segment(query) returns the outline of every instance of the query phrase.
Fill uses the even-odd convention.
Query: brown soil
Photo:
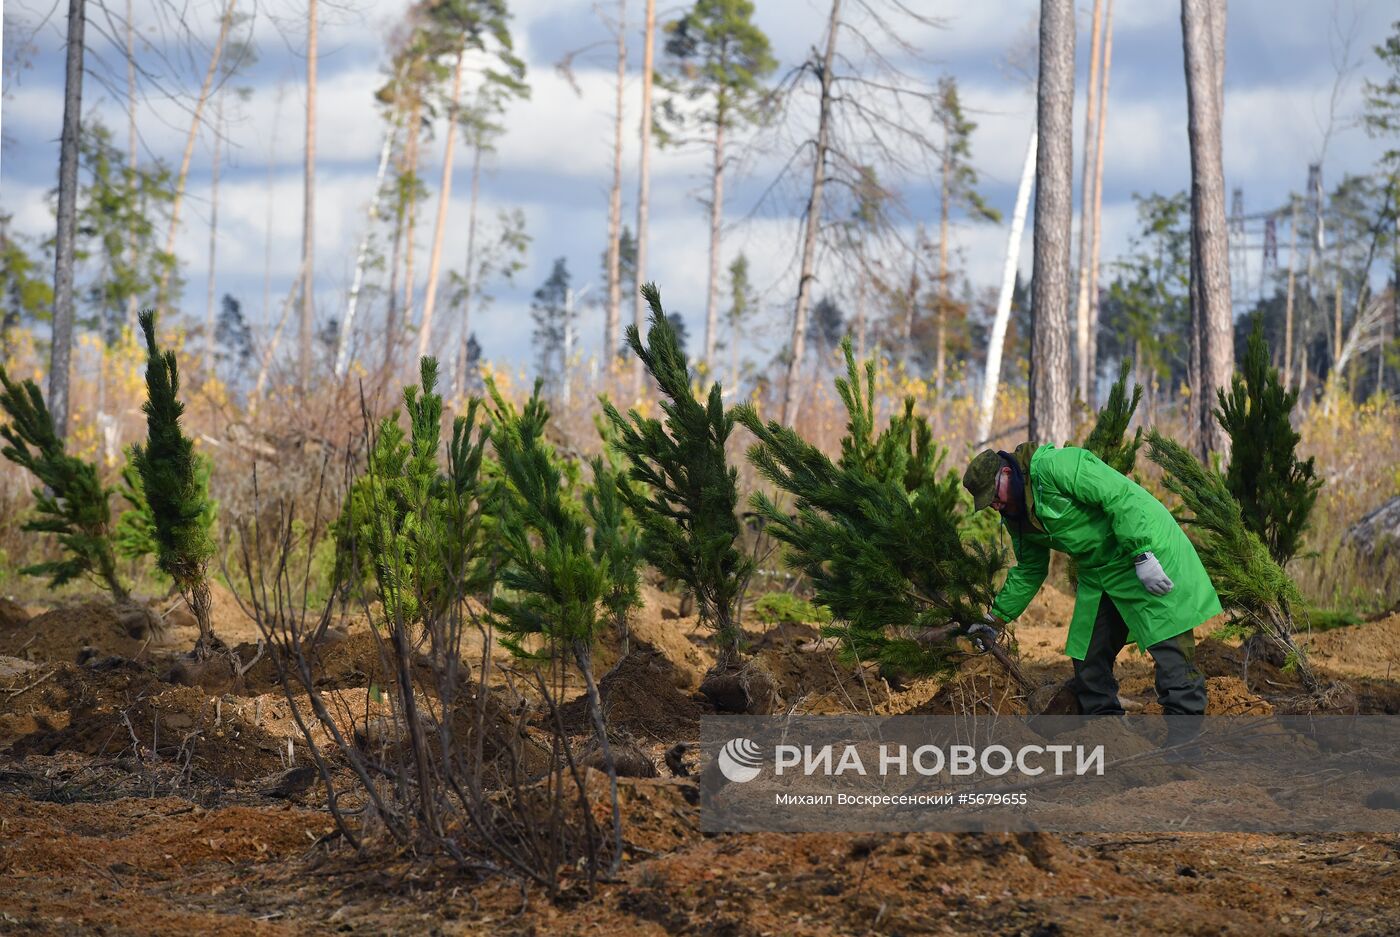
[[[1400,853],[1394,837],[1247,835],[701,835],[691,780],[625,777],[620,783],[627,845],[621,880],[602,884],[595,898],[552,904],[533,891],[522,911],[520,886],[500,875],[478,879],[369,842],[362,855],[336,841],[312,846],[331,830],[318,777],[303,777],[289,798],[283,768],[311,763],[291,708],[310,716],[304,695],[289,704],[262,661],[238,693],[217,694],[161,682],[170,657],[194,643],[188,623],[172,621],[165,640],[138,641],[123,631],[109,604],[93,601],[15,622],[1,622],[0,666],[0,931],[253,934],[359,933],[800,935],[895,934],[1121,935],[1125,933],[1396,934],[1400,898],[1391,881]],[[663,755],[676,741],[694,741],[705,705],[692,694],[712,661],[692,618],[676,618],[673,598],[651,590],[632,630],[634,652],[620,662],[612,645],[599,650],[600,690],[632,773],[668,772]],[[974,658],[950,679],[924,680],[894,691],[872,674],[845,666],[805,626],[750,631],[756,659],[771,673],[788,708],[798,712],[1025,712],[1024,695],[989,657]],[[394,741],[397,731],[382,693],[395,685],[364,622],[348,622],[349,634],[318,651],[318,681],[339,732]],[[1400,684],[1390,672],[1400,640],[1400,615],[1310,637],[1312,661],[1326,681],[1345,680],[1336,705],[1372,712],[1400,712]],[[1197,651],[1214,713],[1252,713],[1294,707],[1301,696],[1296,677],[1264,663],[1252,663],[1248,688],[1240,679],[1241,650],[1201,629]],[[1035,684],[1063,680],[1071,671],[1062,651],[1072,598],[1047,588],[1015,628],[1023,668]],[[1150,712],[1156,707],[1150,657],[1128,650],[1117,661],[1123,698]],[[516,705],[490,697],[491,748],[512,747],[540,767],[548,752],[509,728]],[[583,757],[592,731],[572,672],[565,712]],[[251,621],[216,602],[216,631],[231,644],[254,639]],[[1183,780],[1160,790],[1185,805],[1208,795],[1200,780]],[[606,786],[589,772],[589,803],[606,820]],[[84,646],[96,649],[87,667],[71,663]],[[479,644],[463,656],[479,663]],[[350,788],[342,767],[336,788]]]
[[[634,647],[628,655],[598,680],[599,695],[609,729],[633,734],[649,742],[665,743],[698,737],[700,715],[705,711],[703,705],[680,691],[674,665],[657,650],[635,641]],[[580,696],[560,707],[565,725],[578,732],[592,732],[592,723],[585,697]]]

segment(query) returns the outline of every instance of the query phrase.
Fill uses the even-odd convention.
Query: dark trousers
[[[1124,713],[1118,695],[1118,683],[1113,673],[1115,659],[1128,641],[1128,633],[1124,618],[1106,593],[1101,600],[1084,661],[1073,661],[1075,675],[1074,688],[1084,715],[1120,715]],[[1148,651],[1154,660],[1157,697],[1165,715],[1204,715],[1206,707],[1206,690],[1204,677],[1195,665],[1195,640],[1191,630],[1149,647]]]

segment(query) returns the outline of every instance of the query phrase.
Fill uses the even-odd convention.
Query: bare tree
[[[207,378],[213,373],[213,363],[216,314],[216,265],[218,218],[218,194],[222,138],[224,130],[223,113],[223,94],[219,93],[215,102],[214,136],[211,166],[211,189],[206,309],[204,343],[203,366]]]
[[[179,226],[180,212],[193,153],[204,107],[207,102],[233,20],[236,0],[228,0],[221,18],[220,27],[205,75],[191,115],[191,122],[186,138],[180,169],[177,176],[165,249],[167,255],[174,255]],[[169,283],[174,265],[164,268],[157,290],[157,310],[163,313],[168,302]]]
[[[1089,395],[1085,400],[1091,409],[1096,408],[1097,342],[1099,318],[1099,268],[1101,252],[1103,184],[1103,164],[1112,59],[1113,21],[1113,0],[1107,0],[1100,74],[1101,87],[1099,94],[1097,127],[1095,132],[1091,256],[1089,270],[1089,337],[1087,350],[1090,376]]]
[[[640,122],[640,153],[636,229],[636,276],[639,284],[646,282],[647,268],[650,179],[650,161],[652,137],[652,98],[655,65],[654,61],[656,16],[656,0],[646,0],[641,117]],[[646,303],[639,289],[634,292],[634,323],[640,335],[645,327]],[[641,357],[633,356],[633,396],[640,395],[643,370]],[[605,359],[611,361],[616,351],[616,345],[604,349]]]
[[[1072,223],[1073,105],[1075,26],[1073,0],[1043,0],[1040,13],[1038,85],[1038,136],[1033,259],[1033,283],[1029,434],[1032,441],[1063,444],[1070,436],[1069,301],[1070,243]]]
[[[1224,0],[1182,0],[1181,13],[1185,59],[1191,168],[1192,239],[1191,292],[1193,338],[1199,349],[1198,381],[1191,386],[1192,419],[1197,456],[1205,462],[1212,452],[1229,459],[1229,437],[1211,415],[1217,389],[1228,387],[1233,371],[1233,335],[1221,133],[1223,102],[1224,40],[1226,12]]]
[[[800,366],[804,355],[808,310],[814,273],[817,233],[820,226],[830,134],[832,103],[833,69],[840,25],[841,0],[833,0],[827,28],[826,45],[820,64],[818,74],[820,84],[819,121],[814,154],[811,186],[805,214],[805,229],[802,245],[802,254],[790,349],[791,356],[785,381],[781,423],[792,426],[797,417]]]
[[[1091,232],[1094,227],[1092,169],[1096,149],[1094,135],[1098,125],[1100,49],[1103,12],[1101,0],[1094,0],[1092,16],[1090,62],[1084,130],[1084,144],[1082,157],[1080,227],[1078,262],[1078,287],[1076,304],[1078,385],[1079,398],[1087,403],[1091,398],[1091,383],[1094,377],[1090,368],[1090,304]]]
[[[620,337],[621,280],[621,259],[620,244],[622,205],[622,171],[624,140],[624,99],[627,57],[626,38],[626,0],[618,0],[616,31],[616,77],[613,158],[613,175],[609,199],[608,228],[608,243],[606,256],[607,293],[606,298],[603,358],[605,365],[610,365]]]
[[[301,303],[299,327],[298,376],[303,387],[307,386],[310,374],[314,319],[314,243],[315,189],[317,46],[317,0],[308,0],[307,70],[306,109],[304,156],[304,188],[302,258]]]
[[[48,401],[58,439],[66,438],[69,410],[69,375],[74,317],[74,275],[79,149],[80,142],[85,14],[85,0],[70,0],[68,13],[63,124],[61,130],[55,259],[54,299]]]

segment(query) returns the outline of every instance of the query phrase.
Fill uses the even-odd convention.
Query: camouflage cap
[[[995,497],[996,478],[1004,462],[996,451],[985,449],[969,463],[962,480],[963,487],[973,496],[975,510],[979,511],[987,507]]]

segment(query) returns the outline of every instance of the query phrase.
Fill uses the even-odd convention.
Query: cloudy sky
[[[473,324],[489,358],[529,362],[529,297],[558,257],[566,257],[576,280],[599,292],[610,176],[614,67],[608,45],[584,52],[574,63],[578,94],[553,66],[568,52],[609,38],[594,4],[580,0],[514,0],[515,45],[529,65],[530,99],[513,105],[482,185],[484,219],[499,209],[521,208],[532,240],[525,270]],[[1227,185],[1243,187],[1246,212],[1272,210],[1305,184],[1308,162],[1323,159],[1325,184],[1371,169],[1382,146],[1356,126],[1363,78],[1378,73],[1372,48],[1388,31],[1395,9],[1382,0],[1234,0],[1229,9],[1224,146]],[[255,320],[262,320],[265,275],[276,306],[298,272],[300,248],[305,48],[304,0],[262,0],[248,26],[260,58],[235,83],[250,90],[245,102],[228,104],[230,145],[220,191],[217,290],[238,296]],[[371,96],[383,80],[389,40],[408,6],[403,0],[321,0],[315,291],[321,317],[340,316],[366,214],[383,128]],[[1105,166],[1104,251],[1108,259],[1124,250],[1135,226],[1134,193],[1174,193],[1190,184],[1178,5],[1164,0],[1117,0]],[[1034,46],[1035,0],[919,0],[918,8],[945,18],[941,28],[903,27],[901,34],[922,52],[904,66],[931,82],[944,72],[957,78],[976,129],[971,147],[984,194],[1008,219],[1035,105],[1015,62]],[[0,206],[20,232],[47,237],[53,228],[48,192],[54,187],[62,106],[62,42],[66,4],[55,0],[6,0]],[[198,88],[222,4],[214,0],[132,0],[143,44],[174,35],[179,18],[204,46],[138,48],[144,97],[139,116],[143,156],[179,165],[191,93]],[[650,276],[697,336],[703,327],[707,232],[704,154],[668,150],[654,155]],[[725,263],[741,249],[750,256],[770,321],[782,322],[790,311],[800,206],[788,188],[762,198],[787,156],[779,147],[748,159],[728,189]],[[208,255],[211,137],[205,133],[195,152],[178,251],[186,274],[185,312],[203,317]],[[124,67],[113,24],[91,0],[89,71],[84,110],[113,126],[125,146]],[[782,72],[801,61],[822,37],[828,7],[824,0],[757,0],[756,20],[770,37]],[[1006,226],[959,224],[954,243],[975,286],[996,285],[1005,248]],[[640,78],[640,0],[628,0],[630,73],[623,218],[634,218]],[[465,255],[469,166],[460,147],[443,251],[445,269],[460,268]],[[431,191],[419,222],[420,297],[442,157],[439,131],[422,166]],[[918,220],[936,220],[936,196],[925,175],[899,180],[911,230]],[[582,352],[601,346],[601,312],[594,307],[582,319]],[[1077,63],[1081,91],[1087,80],[1089,3],[1084,0]],[[673,18],[683,7],[662,1],[658,18]],[[103,0],[120,17],[126,0]]]

